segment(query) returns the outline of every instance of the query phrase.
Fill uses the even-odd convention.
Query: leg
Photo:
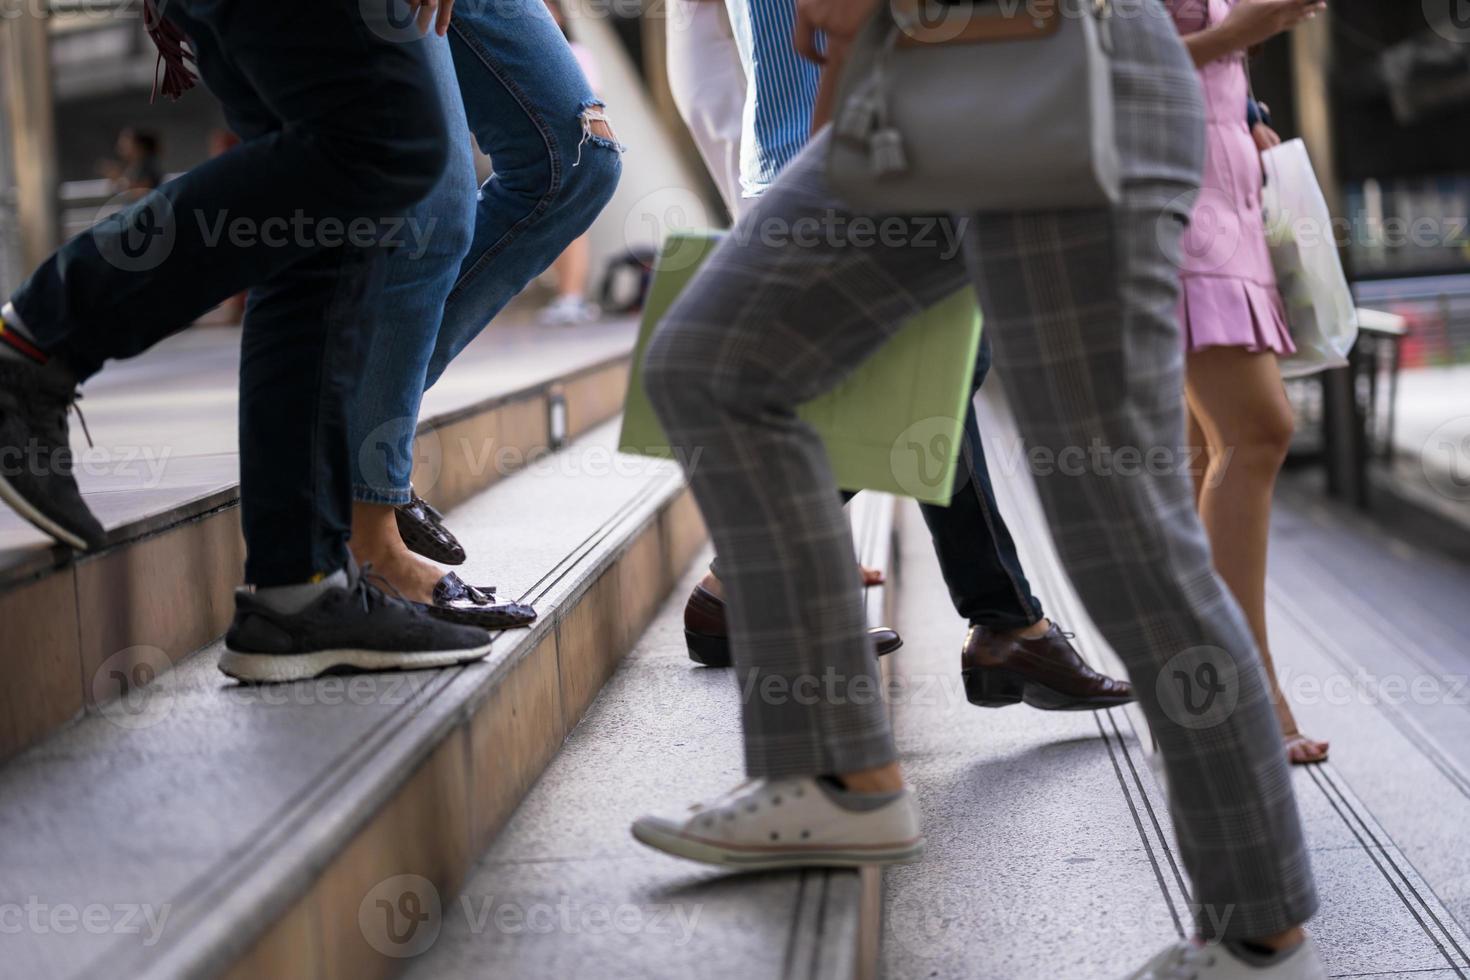
[[[1032,593],[1014,543],[995,499],[973,399],[967,408],[961,452],[962,466],[949,506],[921,505],[939,563],[957,611],[970,622],[961,650],[961,672],[968,700],[981,707],[998,708],[1023,703],[1042,710],[1099,710],[1128,703],[1134,698],[1130,683],[1098,673],[1081,656],[1071,642],[1071,635],[1043,615],[1041,603]],[[974,376],[974,390],[978,393],[992,363],[988,333],[983,333]]]
[[[1265,595],[1270,514],[1275,481],[1288,449],[1293,430],[1293,418],[1274,353],[1252,353],[1241,348],[1217,347],[1189,353],[1187,363],[1187,394],[1193,410],[1215,451],[1200,495],[1199,511],[1209,538],[1214,565],[1245,614],[1264,663],[1277,718],[1293,762],[1317,762],[1326,758],[1327,744],[1303,737],[1275,676],[1266,629]]]
[[[513,17],[500,5],[471,4],[466,11],[456,11],[450,33],[451,49],[470,128],[482,150],[492,157],[496,171],[480,190],[472,244],[450,296],[425,383],[431,387],[451,361],[528,282],[545,270],[567,245],[586,230],[611,197],[621,171],[620,148],[574,56],[541,0],[517,0]]]
[[[1188,466],[1195,497],[1196,509],[1200,508],[1203,495],[1209,475],[1211,447],[1202,427],[1198,416],[1186,398],[1187,425],[1186,430],[1186,443],[1188,455]]]
[[[445,149],[441,110],[425,80],[423,56],[415,45],[394,44],[377,35],[354,3],[338,0],[314,6],[308,15],[268,5],[223,17],[213,2],[188,0],[167,7],[196,44],[201,74],[235,117],[247,121],[253,131],[242,145],[195,168],[69,242],[34,273],[12,300],[22,320],[43,348],[61,356],[82,380],[96,372],[106,359],[132,357],[234,294],[271,278],[316,250],[331,228],[343,238],[342,224],[367,216],[391,218],[424,196],[443,170]],[[295,58],[282,52],[280,36],[310,36],[313,42]],[[307,83],[300,75],[311,65]]]
[[[1007,632],[1027,628],[1044,618],[1040,601],[1032,594],[1013,541],[999,510],[994,496],[975,410],[971,403],[965,419],[961,469],[949,506],[923,504],[920,509],[931,533],[936,555],[957,611],[972,624],[981,624],[994,630]],[[973,385],[977,393],[991,365],[989,330],[984,330]]]
[[[353,474],[352,551],[359,564],[368,564],[407,598],[427,603],[444,572],[410,552],[398,530],[397,508],[410,502],[418,412],[430,360],[442,322],[445,303],[471,242],[477,185],[469,132],[448,41],[433,36],[420,40],[445,112],[449,150],[449,164],[429,195],[408,213],[401,244],[387,263],[378,325],[366,339],[366,359],[350,418],[350,443]]]
[[[1311,870],[1259,659],[1246,620],[1212,570],[1207,542],[1192,506],[1190,483],[1178,465],[1138,462],[1137,453],[1177,452],[1184,438],[1182,341],[1176,317],[1178,244],[1201,167],[1200,109],[1192,67],[1169,23],[1159,16],[1114,18],[1114,88],[1119,148],[1126,175],[1121,203],[1109,210],[976,217],[967,244],[997,356],[1007,369],[1006,390],[1027,445],[1051,454],[1055,464],[1038,471],[1037,486],[1064,564],[1097,625],[1125,662],[1164,759],[1178,840],[1200,910],[1195,923],[1204,938],[1288,940],[1317,906]],[[1201,708],[1194,680],[1210,684]]]
[[[133,356],[247,285],[257,290],[241,346],[241,469],[248,580],[262,587],[298,583],[346,564],[347,444],[342,401],[358,367],[358,325],[374,308],[384,254],[381,223],[426,194],[445,164],[442,114],[418,47],[388,42],[349,0],[318,4],[305,14],[267,6],[221,12],[217,3],[195,0],[168,8],[190,36],[205,80],[227,107],[247,142],[176,180],[69,243],[40,269],[14,299],[22,320],[42,344],[84,378],[109,358]],[[311,43],[283,50],[280,38],[309,37]]]
[[[795,414],[795,406],[835,384],[877,347],[910,315],[950,292],[963,280],[963,269],[938,248],[847,248],[833,236],[810,248],[779,247],[736,234],[716,251],[661,325],[648,350],[645,375],[649,393],[674,445],[701,446],[704,454],[689,476],[722,562],[736,670],[742,688],[747,769],[756,778],[843,773],[887,766],[895,760],[885,707],[874,697],[855,696],[858,689],[877,682],[877,664],[865,631],[851,538],[820,440]],[[744,218],[741,228],[770,218],[792,223],[833,217],[821,176],[826,139],[819,137]],[[842,698],[770,698],[760,695],[763,684],[792,692],[825,675],[836,678]]]

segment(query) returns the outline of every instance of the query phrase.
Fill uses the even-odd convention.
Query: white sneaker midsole
[[[874,845],[824,844],[773,846],[728,847],[667,831],[642,823],[634,823],[632,830],[633,836],[644,844],[667,853],[708,864],[754,869],[800,866],[831,866],[852,867],[873,864],[913,863],[923,857],[925,838]]]
[[[438,651],[397,652],[342,648],[299,654],[270,654],[242,652],[226,649],[219,660],[219,670],[239,680],[261,683],[283,682],[313,678],[331,670],[344,667],[366,672],[439,668],[480,660],[490,652],[491,643],[479,647]]]

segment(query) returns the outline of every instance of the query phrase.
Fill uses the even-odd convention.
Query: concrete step
[[[894,705],[899,746],[924,810],[929,848],[923,865],[892,870],[885,893],[884,971],[889,977],[1105,980],[1123,975],[1189,928],[1190,897],[1146,726],[1132,709],[1089,714],[1047,713],[1020,706],[993,711],[968,705],[957,676],[957,655],[965,624],[952,612],[926,536],[905,515],[902,560],[906,572],[899,607],[908,645],[895,663],[899,690],[912,692]],[[1293,776],[1323,905],[1310,927],[1333,977],[1404,975],[1444,978],[1467,976],[1464,834],[1470,804],[1445,773],[1375,705],[1358,701],[1298,707],[1304,729],[1333,739],[1333,763],[1294,768]],[[1016,430],[991,383],[979,404],[999,505],[1015,537],[1034,590],[1054,617],[1076,632],[1082,655],[1105,669],[1118,670],[1115,656],[1087,618],[1061,570],[1026,468],[1014,465]],[[1273,600],[1272,625],[1278,665],[1321,681],[1332,673],[1333,632],[1356,624],[1297,619]],[[1300,581],[1273,579],[1272,592],[1304,589]],[[1298,573],[1322,581],[1320,571],[1293,566]]]
[[[75,718],[141,687],[225,631],[233,611],[232,592],[241,579],[244,551],[239,528],[236,417],[237,330],[215,328],[189,331],[134,361],[113,365],[86,388],[86,409],[98,449],[88,449],[76,425],[73,434],[83,492],[111,533],[107,549],[79,559],[0,507],[0,761]],[[631,320],[609,321],[574,331],[546,331],[513,310],[469,347],[426,399],[416,450],[416,486],[442,510],[460,503],[567,438],[574,438],[620,411],[635,326]]]
[[[459,897],[440,896],[434,941],[414,962],[409,977],[462,980],[487,977],[707,978],[853,978],[877,975],[879,873],[874,869],[732,875],[659,854],[631,839],[630,820],[653,808],[668,809],[723,792],[745,778],[739,736],[739,697],[731,671],[697,667],[688,660],[681,626],[684,597],[705,570],[697,561],[496,841],[474,866]],[[849,509],[861,560],[897,576],[891,559],[893,498],[863,493]],[[884,619],[891,588],[869,590],[870,620]]]
[[[500,633],[486,662],[449,670],[346,677],[261,688],[236,686],[217,672],[218,644],[211,645],[127,698],[110,702],[14,758],[0,772],[0,960],[0,974],[21,977],[379,977],[396,973],[419,920],[409,892],[421,882],[448,901],[639,635],[705,541],[697,511],[673,464],[615,455],[616,424],[607,424],[467,501],[448,515],[473,555],[462,574],[535,604],[542,615],[533,629]]]

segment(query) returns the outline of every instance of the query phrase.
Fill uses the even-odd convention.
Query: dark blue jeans
[[[383,316],[371,343],[352,419],[356,500],[378,504],[401,504],[409,501],[414,441],[423,393],[494,316],[590,225],[614,193],[621,170],[619,145],[584,129],[583,112],[600,105],[543,0],[458,0],[448,38],[429,46],[430,59],[451,133],[450,163],[435,190],[410,211],[409,220],[424,238],[418,250],[401,249],[388,264]],[[495,173],[477,189],[470,135],[493,162]]]
[[[258,3],[241,0],[170,0],[165,15],[190,35],[203,80],[223,104],[242,145],[196,168],[75,238],[42,265],[12,299],[19,315],[43,349],[65,361],[82,380],[97,372],[107,359],[135,356],[232,295],[251,290],[242,339],[240,394],[241,496],[249,582],[265,586],[300,582],[345,566],[352,492],[346,413],[362,367],[359,336],[377,313],[384,268],[401,213],[430,192],[446,163],[447,141],[442,107],[432,85],[422,41],[404,32],[401,7],[347,0],[313,0],[307,3]]]
[[[922,504],[920,509],[929,528],[943,576],[957,611],[972,623],[998,630],[1018,629],[1033,624],[1044,616],[1041,603],[1031,592],[1014,543],[996,504],[972,397],[964,424],[964,443],[953,496],[948,507]],[[973,381],[973,392],[978,392],[992,364],[989,338],[983,331]]]

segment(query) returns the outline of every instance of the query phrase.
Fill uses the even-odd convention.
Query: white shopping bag
[[[1332,232],[1331,217],[1302,139],[1292,139],[1262,153],[1265,175],[1262,202],[1269,248],[1291,335],[1298,353],[1280,360],[1283,377],[1299,377],[1346,365],[1358,331],[1356,310]]]

